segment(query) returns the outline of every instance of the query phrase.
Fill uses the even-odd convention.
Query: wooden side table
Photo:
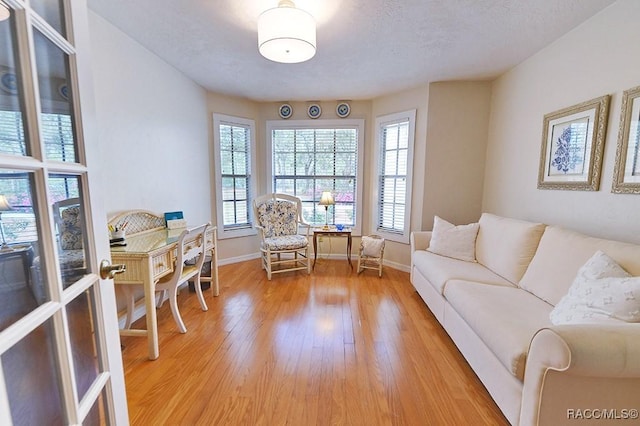
[[[5,265],[9,263],[14,259],[20,259],[22,263],[25,283],[28,287],[30,284],[30,268],[33,261],[34,253],[31,244],[22,244],[20,245],[12,245],[9,250],[0,251],[0,264]]]
[[[347,237],[347,259],[350,266],[352,268],[351,256],[352,242],[352,232],[351,228],[343,228],[342,230],[338,230],[334,225],[327,230],[320,228],[315,228],[313,231],[313,237],[314,257],[313,268],[314,270],[317,258],[317,242],[318,236],[335,237]]]

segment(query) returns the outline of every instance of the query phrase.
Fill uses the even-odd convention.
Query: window
[[[376,232],[391,240],[405,243],[409,243],[412,178],[412,166],[416,109],[400,113],[378,117],[376,123],[377,154],[378,158],[376,205],[374,223]]]
[[[255,176],[253,172],[255,168],[255,125],[253,120],[234,117],[218,114],[214,114],[214,149],[216,173],[217,213],[218,236],[222,239],[256,234],[252,221],[252,200],[255,195]]]
[[[355,235],[359,235],[361,227],[361,214],[363,135],[364,120],[353,119],[349,120],[323,120],[267,121],[268,153],[268,168],[273,191],[297,196],[302,200],[304,221],[313,225],[340,224],[352,227]],[[336,203],[327,210],[318,204],[323,191],[331,191]]]
[[[4,154],[9,154],[27,156],[25,140],[25,135],[22,118],[22,113],[19,111],[0,110],[0,152]]]
[[[34,209],[31,199],[31,194],[35,192],[32,187],[32,178],[28,172],[0,171],[0,195],[4,195],[12,210],[0,213],[5,240],[9,243],[18,243],[33,242],[38,240]],[[62,161],[74,161],[76,157],[71,126],[71,117],[67,114],[43,113],[41,117],[41,132],[47,154],[47,158]],[[27,150],[22,113],[18,111],[0,110],[0,153],[22,156],[28,155]],[[78,196],[77,183],[74,187],[75,179],[56,174],[49,176],[49,183],[51,190],[49,204],[59,200]]]
[[[41,121],[42,137],[44,142],[47,158],[51,160],[64,161],[75,161],[76,157],[71,115],[67,114],[42,113],[40,117]],[[0,110],[0,153],[19,155],[27,155],[25,140],[24,126],[21,112]]]
[[[0,170],[0,195],[4,195],[11,209],[0,213],[1,226],[5,239],[8,244],[18,243],[33,242],[38,240],[36,221],[33,202],[31,196],[34,191],[32,173],[6,170]],[[58,174],[50,174],[48,181],[50,191],[49,198],[49,205],[61,200],[80,196],[77,177]]]

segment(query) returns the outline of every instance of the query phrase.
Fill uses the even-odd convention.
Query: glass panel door
[[[89,48],[86,4],[84,0],[0,0],[0,7],[7,4],[9,19],[0,20],[0,414],[1,425],[66,424],[128,424],[113,281],[99,279],[98,262],[110,258],[105,211],[99,202],[101,181],[91,173],[90,165],[98,163],[100,153],[90,128],[84,128],[81,123],[93,121],[94,111],[88,56],[84,55]],[[70,16],[78,17],[71,23]]]

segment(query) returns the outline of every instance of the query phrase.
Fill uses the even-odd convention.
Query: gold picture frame
[[[597,191],[599,187],[610,99],[609,94],[548,114],[544,116],[542,142],[538,181],[538,189]]]
[[[618,135],[618,139],[612,188],[612,193],[640,194],[640,86],[627,90],[623,93],[620,125]]]

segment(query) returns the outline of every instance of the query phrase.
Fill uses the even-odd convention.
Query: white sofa
[[[598,250],[602,250],[633,276],[640,276],[640,245],[636,245],[590,237],[558,227],[501,217],[485,213],[480,217],[475,247],[476,262],[463,261],[428,252],[432,232],[414,232],[411,236],[411,282],[434,315],[444,328],[487,389],[509,422],[515,425],[597,424],[599,419],[628,417],[632,425],[640,405],[640,324],[620,322],[608,324],[551,325],[550,314],[554,307],[568,291],[578,271]]]

